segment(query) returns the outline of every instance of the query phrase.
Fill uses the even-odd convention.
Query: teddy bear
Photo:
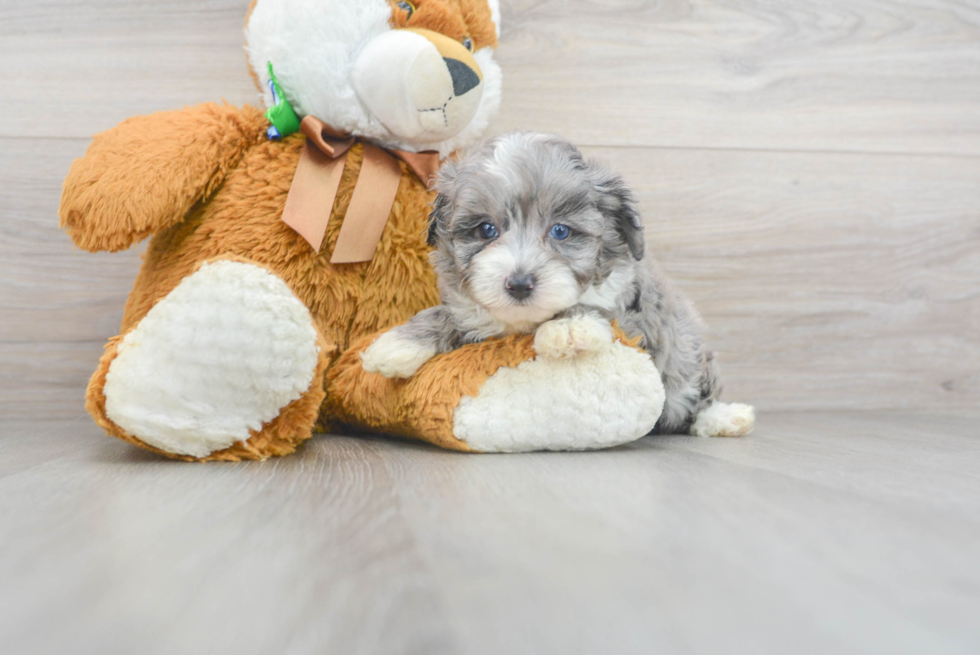
[[[391,380],[362,370],[359,357],[376,335],[440,301],[426,238],[432,178],[441,160],[480,139],[501,100],[501,72],[493,57],[499,26],[498,2],[482,0],[252,0],[245,23],[247,61],[266,108],[207,104],[132,118],[96,136],[85,155],[74,162],[64,184],[60,223],[80,249],[118,251],[150,236],[143,263],[125,307],[119,335],[110,339],[85,395],[87,409],[108,434],[169,457],[187,460],[259,459],[289,454],[316,431],[361,430],[424,440],[445,448],[466,451],[580,450],[613,446],[638,438],[653,429],[664,401],[660,377],[649,357],[619,331],[613,347],[599,356],[561,361],[536,359],[528,335],[516,335],[471,345],[433,359],[409,380]]]

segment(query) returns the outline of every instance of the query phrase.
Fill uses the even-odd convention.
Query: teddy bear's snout
[[[374,38],[365,47],[358,57],[352,72],[352,84],[361,102],[396,138],[421,144],[441,141],[457,135],[472,121],[479,107],[483,92],[482,71],[472,54],[462,44],[437,33],[420,29],[396,29]]]

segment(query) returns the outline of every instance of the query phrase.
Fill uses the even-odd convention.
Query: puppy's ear
[[[445,234],[452,212],[452,202],[450,197],[453,191],[457,177],[458,169],[457,163],[453,158],[449,158],[442,165],[437,174],[434,188],[439,192],[433,203],[429,218],[429,225],[427,241],[429,246],[436,246],[440,237]]]
[[[439,238],[444,234],[451,212],[451,204],[448,197],[440,192],[433,203],[429,218],[429,224],[427,241],[428,245],[433,247],[437,245]]]
[[[596,195],[598,209],[613,225],[625,242],[634,258],[638,260],[643,259],[645,240],[642,220],[636,208],[635,198],[622,177],[594,163],[590,163],[588,167]]]

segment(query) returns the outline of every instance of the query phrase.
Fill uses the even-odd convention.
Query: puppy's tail
[[[690,433],[695,436],[738,437],[750,433],[753,428],[755,420],[755,410],[753,406],[740,403],[727,403],[716,401],[698,413],[690,429]]]

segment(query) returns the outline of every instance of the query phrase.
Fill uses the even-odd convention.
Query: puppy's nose
[[[527,298],[532,292],[534,288],[534,284],[535,280],[533,276],[525,274],[509,276],[505,282],[505,287],[509,295],[516,299],[521,300]]]
[[[444,61],[449,71],[453,84],[454,95],[458,97],[463,95],[470,90],[478,86],[481,81],[476,72],[465,63],[457,59],[444,57]]]

